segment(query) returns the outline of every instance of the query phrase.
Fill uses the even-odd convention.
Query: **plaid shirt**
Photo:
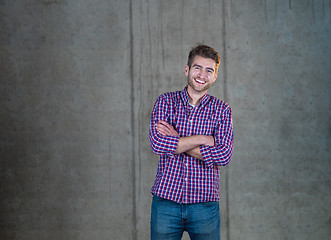
[[[160,96],[155,103],[151,117],[150,133],[149,134],[150,142],[153,152],[160,155],[155,181],[151,191],[154,195],[180,203],[184,204],[213,201],[219,201],[219,176],[220,172],[219,167],[226,165],[230,162],[232,156],[233,142],[233,129],[231,113],[231,108],[224,102],[206,93],[200,100],[200,102],[196,107],[192,107],[189,103],[190,98],[186,88],[181,91],[166,93]],[[159,120],[164,120],[174,127],[181,137],[193,135],[210,135],[214,137],[215,141],[215,146],[200,145],[200,152],[203,157],[203,161],[183,153],[176,155],[174,153],[177,147],[179,141],[179,137],[171,136],[163,136],[156,130],[155,125]]]

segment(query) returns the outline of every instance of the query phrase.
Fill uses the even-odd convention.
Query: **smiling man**
[[[219,184],[220,167],[228,164],[231,160],[233,147],[233,130],[231,110],[228,104],[208,94],[208,90],[217,78],[220,61],[220,55],[212,48],[205,45],[200,45],[195,47],[190,51],[187,64],[184,69],[188,84],[183,90],[163,94],[157,99],[152,112],[149,138],[153,152],[160,156],[155,181],[151,191],[153,196],[151,219],[151,240],[170,239],[181,239],[183,232],[187,231],[192,240],[212,240],[220,239]]]

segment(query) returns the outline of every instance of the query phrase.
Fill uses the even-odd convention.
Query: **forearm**
[[[155,124],[155,128],[150,128],[155,130],[163,136],[169,137],[170,136],[175,138],[174,142],[177,146],[172,145],[174,150],[172,150],[174,155],[180,154],[185,152],[187,154],[198,159],[203,160],[203,158],[200,152],[200,146],[206,145],[207,146],[214,146],[215,142],[215,140],[213,136],[201,135],[195,135],[184,137],[180,137],[178,133],[175,129],[173,129],[175,128],[165,121],[160,120]]]
[[[212,136],[198,135],[193,135],[191,136],[185,137],[181,137],[179,140],[175,153],[176,154],[184,153],[185,152],[189,154],[190,155],[188,152],[192,151],[192,155],[194,153],[197,155],[202,155],[198,152],[197,154],[197,151],[199,151],[199,146],[202,145],[213,145],[213,141],[214,141]]]
[[[192,157],[196,158],[200,160],[203,160],[203,157],[200,151],[200,146],[197,147],[192,149],[185,152],[187,154],[191,156]]]

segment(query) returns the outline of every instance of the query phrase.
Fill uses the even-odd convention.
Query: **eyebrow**
[[[216,71],[212,68],[210,67],[208,67],[205,69],[213,71],[214,72]],[[201,68],[202,68],[204,67],[198,64],[194,64],[193,67],[197,66]]]

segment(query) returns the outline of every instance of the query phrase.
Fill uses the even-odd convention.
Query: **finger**
[[[163,125],[156,125],[156,130],[163,135],[169,135],[170,133],[169,129]]]
[[[169,131],[169,135],[174,136],[178,136],[179,135],[177,131],[171,126],[168,130]]]
[[[168,132],[169,134],[172,130],[172,126],[168,125],[164,125],[160,123],[158,126],[160,129],[164,129],[163,130]]]
[[[157,124],[156,125],[157,130],[158,129],[163,129],[161,130],[166,131],[170,129],[166,126],[159,123]]]
[[[156,123],[156,126],[157,130],[161,133],[162,131],[162,135],[171,136],[179,136],[178,132],[174,129],[174,127],[165,121],[160,120],[160,121]]]
[[[171,125],[165,121],[160,120],[158,123],[163,125],[169,128]]]
[[[169,135],[170,134],[173,136],[177,136],[178,134],[178,133],[173,126],[169,125],[167,127],[169,131]]]
[[[159,125],[161,126],[156,128],[158,132],[162,135],[167,136],[176,136],[179,134],[174,130],[172,130],[162,125]]]

